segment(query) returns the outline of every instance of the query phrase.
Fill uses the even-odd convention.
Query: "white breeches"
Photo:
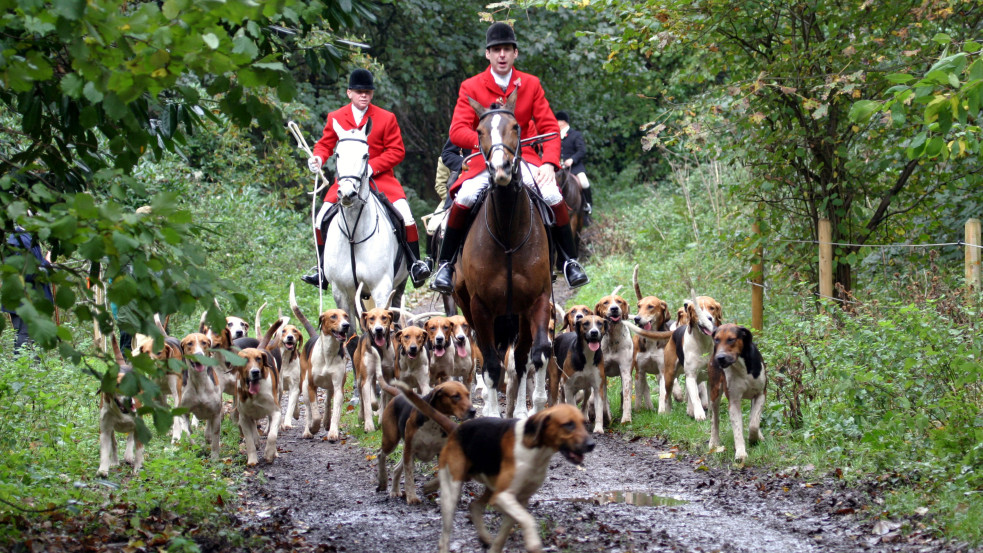
[[[408,202],[404,199],[400,199],[393,203],[393,205],[400,214],[404,222],[404,226],[410,226],[415,224],[415,220],[411,212]],[[328,211],[334,204],[330,202],[325,201],[317,214],[315,221],[316,221],[315,228],[318,228]]]
[[[458,191],[454,201],[465,207],[472,207],[481,193],[490,185],[489,174],[487,168],[476,176],[463,182]],[[528,186],[537,188],[548,205],[555,205],[563,200],[562,196],[556,183],[542,187],[537,187],[533,171],[536,167],[524,161],[521,165],[522,182]]]
[[[590,188],[590,184],[587,176],[585,172],[581,172],[576,175],[581,184],[582,189],[586,189]]]

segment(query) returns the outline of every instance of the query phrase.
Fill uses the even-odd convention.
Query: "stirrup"
[[[310,273],[302,276],[301,280],[306,283],[325,290],[329,290],[329,283],[323,275],[319,276],[320,272],[317,266],[312,268]]]
[[[443,294],[453,294],[453,267],[451,261],[443,261],[432,278],[430,285],[430,289]]]
[[[415,288],[419,288],[424,284],[431,273],[429,266],[424,260],[416,260],[410,267],[410,273],[413,284]]]
[[[577,288],[588,283],[589,279],[582,267],[575,259],[569,259],[564,262],[563,271],[564,277],[567,283],[570,288]]]
[[[592,214],[592,207],[590,203],[585,202],[583,207],[583,211],[588,215]]]

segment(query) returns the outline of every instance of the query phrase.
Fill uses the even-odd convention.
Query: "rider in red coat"
[[[411,261],[410,274],[415,287],[421,286],[430,274],[429,266],[419,258],[418,234],[416,224],[402,187],[394,175],[394,167],[404,159],[405,153],[400,129],[394,114],[371,104],[375,88],[372,74],[364,69],[356,69],[351,73],[347,93],[351,103],[328,114],[322,137],[315,145],[312,156],[308,161],[309,169],[315,173],[319,171],[324,161],[333,155],[338,138],[331,121],[336,121],[345,129],[362,128],[368,121],[372,120],[372,129],[367,139],[369,147],[369,172],[376,188],[386,196],[403,218],[406,230],[405,250]],[[318,247],[323,247],[323,239],[327,226],[326,214],[337,200],[337,181],[328,190],[317,219],[322,222],[316,230]],[[319,266],[311,274],[303,276],[302,280],[311,284],[326,286],[326,282],[318,276]]]
[[[493,103],[505,105],[505,98],[517,90],[515,115],[520,126],[520,136],[529,137],[535,133],[559,133],[559,127],[538,78],[513,68],[518,52],[514,30],[506,23],[496,22],[487,29],[485,57],[489,60],[489,69],[462,82],[450,129],[450,139],[457,147],[478,150],[478,116],[468,102],[469,96],[485,107]],[[576,259],[576,247],[569,223],[569,212],[556,183],[555,171],[560,165],[561,142],[558,138],[544,143],[541,158],[530,145],[522,148],[522,178],[526,185],[535,186],[552,209],[556,221],[552,229],[554,242],[557,246],[557,264],[571,288],[587,284],[589,279]],[[450,188],[455,199],[447,220],[447,227],[438,262],[439,268],[431,284],[432,289],[445,293],[453,292],[453,270],[451,261],[463,239],[469,211],[483,190],[489,186],[489,176],[482,157],[469,159],[469,170]]]

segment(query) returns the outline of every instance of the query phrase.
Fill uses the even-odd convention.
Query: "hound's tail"
[[[413,391],[411,387],[405,383],[399,380],[394,380],[393,385],[420,411],[426,416],[436,422],[446,432],[450,434],[457,428],[458,424],[442,413],[440,413]]]
[[[289,292],[289,303],[292,311],[304,327],[308,334],[308,339],[312,339],[317,335],[317,331],[301,311],[297,302],[293,283],[291,282]]]

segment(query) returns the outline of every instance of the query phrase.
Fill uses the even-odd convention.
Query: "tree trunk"
[[[847,295],[852,289],[852,269],[851,265],[838,259],[834,272],[834,297],[843,300],[848,300]],[[836,286],[837,283],[843,287]]]

